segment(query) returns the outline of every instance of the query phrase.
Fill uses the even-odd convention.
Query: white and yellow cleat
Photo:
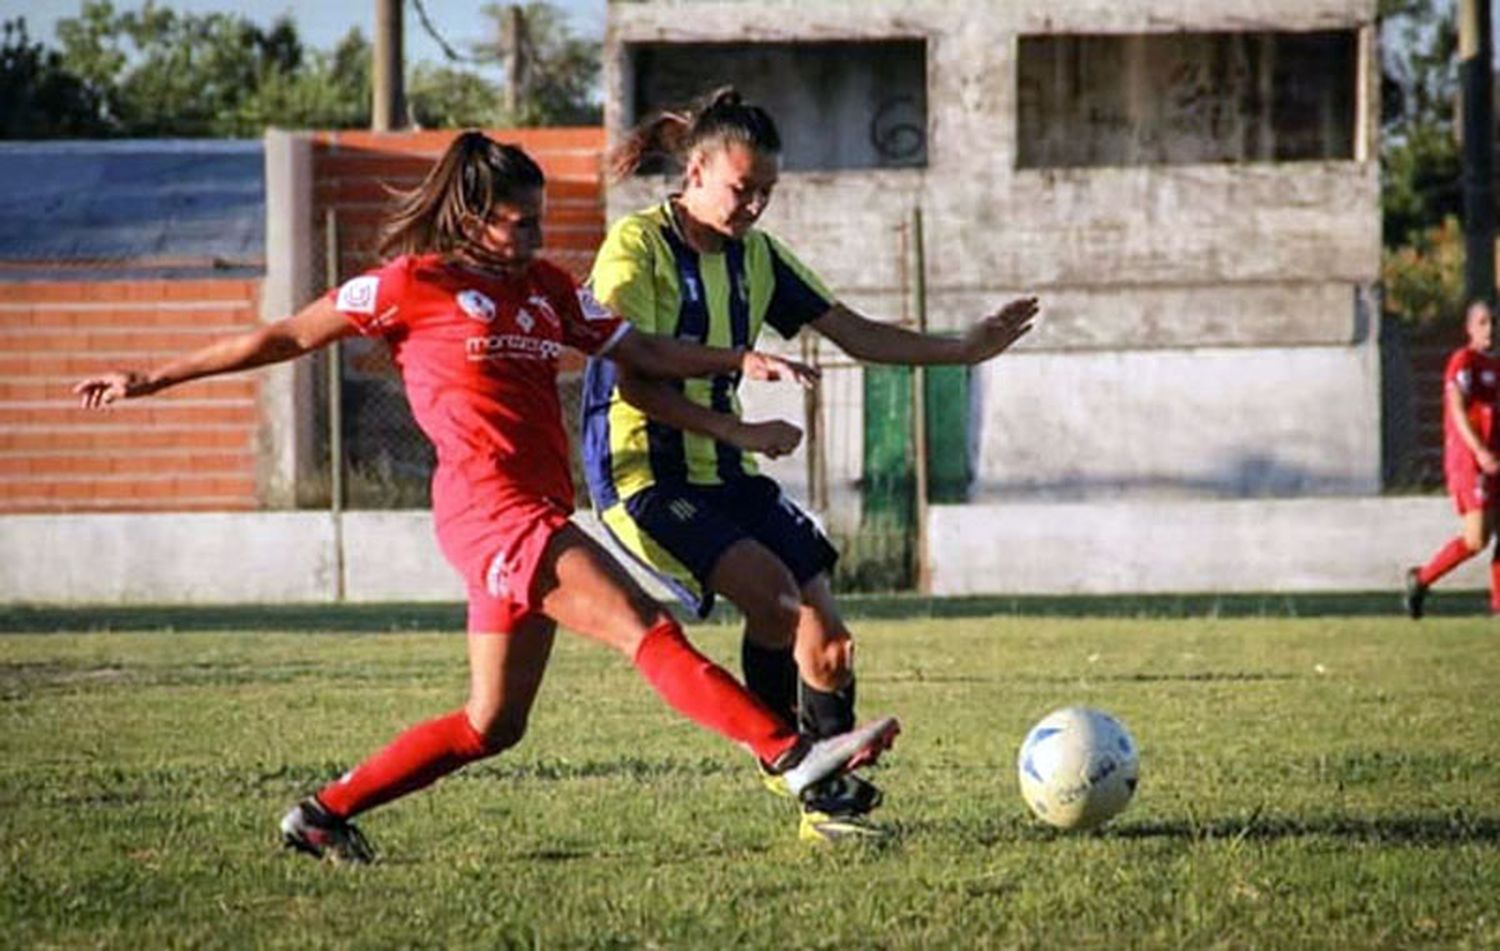
[[[891,829],[870,819],[868,815],[853,814],[841,815],[827,813],[804,807],[801,813],[799,831],[799,839],[805,842],[827,844],[857,841],[872,843],[888,841],[894,834]]]

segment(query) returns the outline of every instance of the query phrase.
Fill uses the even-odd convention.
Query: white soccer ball
[[[1020,748],[1017,764],[1022,795],[1032,812],[1045,822],[1065,830],[1081,830],[1095,827],[1121,812],[1129,803],[1138,785],[1139,765],[1136,744],[1126,728],[1115,718],[1098,710],[1071,706],[1050,713],[1030,730]]]

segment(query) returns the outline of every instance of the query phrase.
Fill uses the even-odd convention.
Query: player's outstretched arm
[[[320,299],[294,315],[244,334],[218,341],[149,371],[125,370],[109,372],[82,380],[72,388],[85,408],[99,408],[119,400],[142,397],[193,379],[248,369],[292,359],[355,332],[353,325],[326,299]]]
[[[626,370],[641,376],[663,379],[672,379],[741,373],[748,379],[773,381],[784,380],[794,381],[805,387],[812,387],[820,374],[816,369],[800,363],[754,350],[735,350],[710,347],[655,334],[632,332],[626,334],[609,352],[609,356]]]
[[[1024,297],[1011,301],[995,313],[980,320],[961,337],[945,337],[919,333],[897,326],[868,319],[841,304],[837,304],[808,324],[840,347],[845,353],[863,362],[905,365],[972,364],[981,363],[1003,352],[1032,329],[1039,307],[1036,297]]]
[[[799,427],[784,421],[747,422],[729,413],[718,412],[691,401],[678,390],[663,380],[645,377],[626,371],[620,374],[618,385],[623,398],[653,420],[676,429],[702,434],[737,447],[744,451],[760,453],[772,458],[785,455],[795,450],[801,442],[803,433]]]

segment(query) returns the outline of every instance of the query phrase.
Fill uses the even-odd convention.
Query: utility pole
[[[405,126],[405,108],[403,82],[403,17],[402,0],[375,0],[376,14],[372,69],[372,89],[373,95],[371,128],[375,131],[386,132]]]
[[[503,95],[503,105],[509,122],[515,124],[517,112],[523,100],[528,74],[527,52],[528,48],[526,23],[523,10],[519,4],[511,3],[504,8],[504,17],[502,21],[501,39],[505,61],[506,80]]]
[[[1491,13],[1489,0],[1460,0],[1459,19],[1459,54],[1465,246],[1465,292],[1467,299],[1493,301],[1495,294],[1495,242],[1496,214],[1494,204],[1494,123]]]

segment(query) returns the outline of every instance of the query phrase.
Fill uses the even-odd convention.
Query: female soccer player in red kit
[[[578,289],[568,274],[534,256],[541,245],[544,174],[523,151],[471,131],[458,136],[419,186],[403,196],[387,223],[381,249],[389,261],[288,318],[178,358],[151,372],[120,371],[84,380],[74,387],[86,408],[141,397],[189,380],[289,360],[354,333],[385,338],[402,376],[414,417],[437,450],[431,503],[440,547],[467,583],[470,692],[465,707],[411,728],[357,767],[292,808],[280,823],[284,843],[305,853],[350,861],[370,861],[374,853],[350,818],[520,742],[544,673],[558,623],[623,652],[673,709],[752,752],[763,765],[798,790],[878,757],[899,730],[890,717],[830,739],[806,739],[687,642],[679,625],[640,589],[596,542],[572,523],[573,490],[555,380],[562,346],[615,360],[646,376],[671,378],[742,372],[754,379],[811,380],[806,367],[750,350],[716,349],[640,333]]]
[[[1422,617],[1424,599],[1431,585],[1460,564],[1482,551],[1494,536],[1496,507],[1500,504],[1500,463],[1496,454],[1500,439],[1495,422],[1496,401],[1500,396],[1500,360],[1490,353],[1493,340],[1493,314],[1487,302],[1475,301],[1466,310],[1467,345],[1453,352],[1444,371],[1444,467],[1448,490],[1462,521],[1462,533],[1449,541],[1425,566],[1407,570],[1404,602],[1408,613],[1414,619]],[[1500,613],[1500,550],[1490,561],[1490,603],[1492,613]]]

